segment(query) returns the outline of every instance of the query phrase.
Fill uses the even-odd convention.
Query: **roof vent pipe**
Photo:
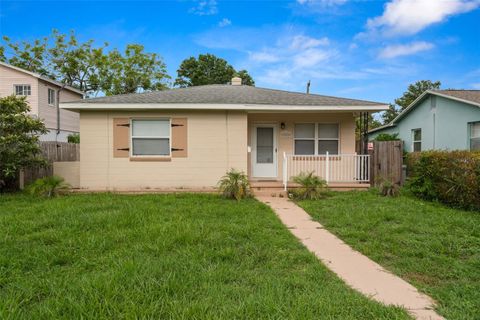
[[[233,79],[232,77],[231,84],[231,85],[235,86],[239,86],[242,85],[242,79],[239,77],[234,77]]]
[[[311,84],[310,79],[307,83],[306,90],[306,94],[309,94],[310,90],[310,86]]]

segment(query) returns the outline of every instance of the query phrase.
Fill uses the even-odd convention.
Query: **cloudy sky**
[[[212,53],[226,59],[237,69],[245,68],[252,74],[258,86],[298,91],[304,91],[308,79],[312,82],[311,91],[315,93],[390,102],[402,94],[408,84],[421,79],[440,80],[444,88],[480,89],[480,0],[356,0],[224,1],[219,0],[139,1],[72,1],[54,2],[38,0],[33,2],[0,0],[0,33],[16,40],[29,40],[48,35],[53,27],[65,33],[73,29],[82,40],[94,39],[99,45],[106,41],[113,47],[123,48],[127,43],[143,43],[147,50],[163,56],[171,76],[175,77],[178,66],[183,59],[201,53]]]

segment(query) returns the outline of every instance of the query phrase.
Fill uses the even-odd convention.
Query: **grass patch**
[[[353,247],[411,283],[434,298],[439,303],[438,311],[449,319],[480,319],[480,212],[469,212],[448,208],[439,204],[427,202],[409,196],[391,197],[382,197],[373,192],[341,192],[325,200],[315,201],[303,201],[299,203],[312,217]]]
[[[307,319],[318,318],[357,319],[404,319],[408,317],[404,310],[381,305],[348,288],[330,272],[290,234],[268,207],[253,199],[237,202],[210,195],[128,195],[97,194],[93,195],[74,195],[51,199],[41,199],[18,195],[0,197],[0,319],[76,318],[241,319]]]

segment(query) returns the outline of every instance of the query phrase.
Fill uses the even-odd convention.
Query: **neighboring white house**
[[[70,87],[41,75],[13,66],[0,61],[0,97],[12,95],[26,96],[31,109],[31,113],[43,120],[49,132],[39,138],[43,141],[67,141],[68,134],[79,133],[79,117],[78,113],[65,110],[58,110],[58,101],[65,102],[78,100],[83,98],[83,92],[77,89]],[[58,120],[57,114],[61,115]]]

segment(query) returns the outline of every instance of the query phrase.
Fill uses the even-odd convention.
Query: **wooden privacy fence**
[[[371,158],[371,168],[370,172],[371,184],[377,186],[384,180],[388,180],[399,185],[403,184],[402,174],[403,162],[403,141],[373,141],[373,150],[369,151]]]
[[[45,167],[37,168],[28,168],[24,170],[23,177],[23,184],[20,180],[20,185],[27,185],[37,179],[53,175],[53,162],[64,161],[80,161],[80,145],[72,143],[62,142],[49,141],[45,142],[41,141],[43,142],[39,142],[42,152],[43,156],[49,164]]]

